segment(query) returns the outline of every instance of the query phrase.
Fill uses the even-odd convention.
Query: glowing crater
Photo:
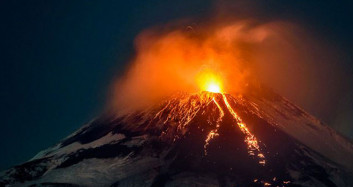
[[[221,93],[222,91],[222,81],[219,75],[210,70],[205,70],[198,75],[197,80],[199,86],[201,90],[216,93]]]
[[[215,83],[209,83],[208,87],[207,85],[207,90],[206,91],[217,93],[220,93],[221,91],[220,86]]]

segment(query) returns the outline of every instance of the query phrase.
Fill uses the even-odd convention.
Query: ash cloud
[[[352,61],[353,57],[351,51],[353,44],[352,32],[353,30],[352,14],[349,8],[352,4],[348,2],[314,1],[307,2],[283,1],[284,2],[272,1],[241,1],[232,2],[224,0],[220,0],[215,5],[217,9],[216,19],[222,20],[226,20],[250,18],[262,23],[277,21],[288,24],[288,25],[278,29],[282,40],[276,40],[280,43],[267,43],[268,47],[264,47],[262,51],[258,51],[261,55],[257,56],[258,61],[257,66],[255,71],[260,80],[290,100],[346,136],[353,139],[353,117],[353,100],[351,99],[353,94],[353,74]],[[235,14],[239,18],[233,18]]]
[[[350,113],[351,107],[347,107],[347,94],[352,93],[349,87],[351,76],[337,63],[345,54],[332,44],[327,42],[300,22],[287,19],[262,8],[271,5],[249,3],[244,1],[237,3],[229,3],[225,1],[221,1],[215,5],[216,11],[205,21],[195,25],[191,20],[173,22],[172,24],[162,25],[142,31],[135,40],[136,55],[130,64],[125,73],[114,85],[113,103],[120,109],[134,109],[147,106],[176,91],[198,92],[199,88],[196,78],[201,71],[211,70],[221,77],[225,92],[233,93],[244,92],[248,83],[258,81],[270,87],[319,118],[342,132],[347,131],[352,131]],[[352,102],[348,98],[348,104]]]
[[[116,84],[116,89],[114,97],[116,104],[122,108],[128,108],[143,107],[173,93],[179,91],[196,92],[200,91],[198,76],[204,72],[208,71],[213,73],[220,78],[224,92],[233,93],[240,93],[246,91],[246,86],[251,82],[264,78],[271,79],[269,76],[279,71],[276,63],[284,61],[302,61],[303,54],[292,48],[292,44],[295,39],[293,31],[297,29],[295,26],[284,22],[273,22],[261,23],[254,20],[238,20],[223,22],[218,20],[213,23],[200,26],[195,28],[191,26],[183,27],[170,25],[162,27],[154,28],[143,31],[135,40],[136,54],[125,74]]]

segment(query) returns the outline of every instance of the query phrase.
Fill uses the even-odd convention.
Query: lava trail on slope
[[[265,93],[233,96],[229,94],[205,92],[192,94],[186,93],[177,93],[158,104],[142,110],[122,115],[102,115],[56,145],[37,154],[34,158],[27,162],[9,169],[1,174],[0,185],[57,186],[65,185],[80,186],[348,186],[352,185],[353,147],[350,142],[322,123],[285,99],[269,90],[264,90]]]

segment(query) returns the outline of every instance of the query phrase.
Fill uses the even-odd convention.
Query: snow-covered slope
[[[352,144],[333,130],[282,97],[268,90],[261,91],[245,95],[234,95],[204,92],[195,94],[179,93],[174,95],[160,103],[145,110],[123,115],[104,115],[94,120],[55,146],[41,152],[29,161],[1,173],[0,185],[28,186],[32,185],[49,186],[63,186],[67,185],[90,186],[271,186],[352,186],[353,150]]]

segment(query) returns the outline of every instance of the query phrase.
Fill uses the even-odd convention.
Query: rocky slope
[[[318,120],[285,99],[269,90],[245,95],[234,95],[205,92],[193,94],[183,93],[178,93],[147,109],[123,115],[104,115],[92,121],[55,146],[41,152],[29,161],[1,173],[0,186],[159,186],[353,186],[352,178],[353,164],[353,148],[352,143]]]

